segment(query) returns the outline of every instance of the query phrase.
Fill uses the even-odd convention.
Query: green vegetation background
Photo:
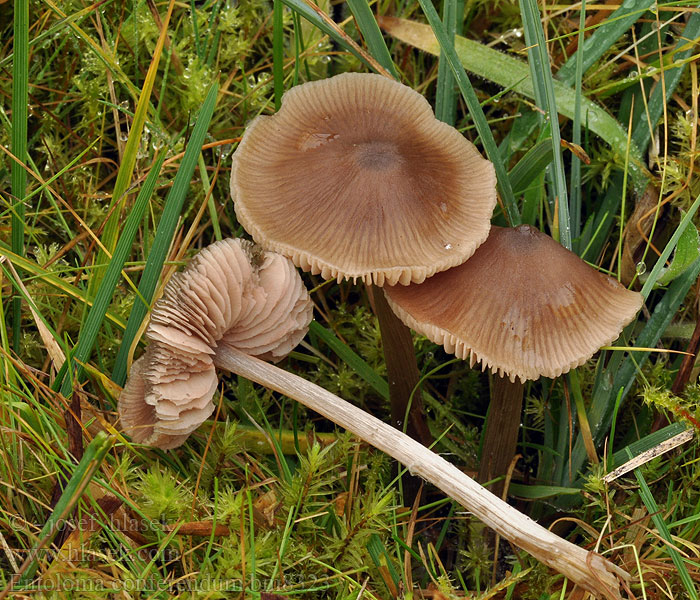
[[[421,506],[408,507],[390,461],[291,401],[235,377],[222,379],[216,415],[180,449],[166,453],[132,445],[120,435],[114,407],[157,288],[197,249],[222,236],[241,235],[227,191],[231,154],[250,119],[275,110],[284,89],[346,71],[386,70],[427,97],[441,119],[462,130],[496,164],[501,202],[493,223],[531,223],[646,296],[646,307],[613,349],[605,350],[572,376],[528,384],[518,449],[521,456],[508,490],[517,507],[581,546],[596,549],[631,572],[630,598],[696,598],[700,571],[697,445],[693,440],[607,485],[604,473],[698,425],[698,370],[685,352],[696,352],[698,251],[697,68],[700,10],[693,2],[627,2],[588,6],[520,1],[448,0],[436,7],[427,0],[306,4],[303,0],[103,1],[0,0],[0,347],[0,581],[22,595],[38,589],[40,597],[231,597],[267,593],[291,596],[340,598],[436,597],[573,598],[571,584],[504,544],[495,562],[478,523],[433,489],[425,489]],[[316,326],[284,366],[388,420],[383,352],[378,327],[363,290],[304,275],[316,305]],[[480,435],[487,415],[489,380],[421,337],[414,337],[426,412],[439,452],[470,473],[478,468]]]

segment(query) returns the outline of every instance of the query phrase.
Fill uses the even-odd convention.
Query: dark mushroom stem
[[[482,484],[497,479],[489,488],[495,495],[502,497],[504,486],[504,478],[515,454],[520,426],[523,402],[524,384],[519,380],[512,382],[508,378],[493,374],[491,378],[491,396],[485,430],[484,430],[480,465],[478,479]]]
[[[410,330],[395,314],[388,305],[383,290],[375,285],[367,288],[372,295],[375,313],[379,323],[388,377],[391,407],[392,425],[428,447],[434,441],[426,422],[419,393],[412,393],[420,381],[420,373],[418,369]]]
[[[629,580],[629,574],[598,554],[587,551],[559,537],[495,496],[447,461],[408,436],[320,387],[275,366],[245,354],[227,345],[219,344],[214,359],[217,367],[237,374],[296,400],[404,464],[410,472],[432,483],[471,512],[500,535],[547,565],[558,571],[589,592],[610,599],[620,599],[618,576]]]
[[[366,286],[372,297],[374,309],[379,324],[389,386],[392,425],[426,446],[431,446],[433,439],[425,419],[420,392],[413,393],[419,382],[420,374],[417,364],[410,330],[395,314],[388,305],[383,290],[376,285]],[[412,506],[421,488],[420,480],[406,472],[402,477],[404,505]]]

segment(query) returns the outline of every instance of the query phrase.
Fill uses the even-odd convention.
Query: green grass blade
[[[612,178],[611,183],[596,218],[593,228],[597,233],[596,239],[591,243],[587,256],[587,260],[596,260],[605,245],[610,230],[613,225],[618,212],[621,198],[622,175],[618,173]],[[648,124],[645,115],[633,121],[638,125],[633,129],[632,138],[633,143],[631,161],[632,166],[636,165],[638,160],[634,155],[647,149],[650,139],[650,133]],[[663,111],[663,97],[660,84],[654,89],[648,102],[650,117],[654,123],[659,119]],[[667,100],[675,92],[685,67],[684,63],[681,67],[667,70],[665,74],[666,96]],[[682,39],[689,35],[691,40],[700,37],[700,13],[693,13],[690,18],[681,38],[679,45],[683,45]],[[646,188],[647,177],[639,178],[630,173],[634,177],[633,186],[637,195]],[[642,100],[638,97],[635,106],[641,108]],[[682,57],[688,58],[683,52]],[[619,154],[624,157],[624,152]]]
[[[535,83],[536,100],[541,109],[545,112],[545,119],[549,123],[551,132],[553,153],[552,174],[555,199],[558,209],[558,224],[552,224],[558,231],[558,235],[554,236],[565,248],[572,249],[569,211],[568,192],[561,148],[561,137],[559,128],[557,103],[547,47],[540,17],[540,12],[535,0],[520,0],[520,7],[524,28],[526,42],[530,47],[528,51],[532,79]]]
[[[613,453],[609,460],[608,470],[613,470],[627,462],[630,454],[635,457],[651,449],[681,433],[686,429],[686,425],[682,423],[673,423],[665,427],[644,437]]]
[[[337,42],[343,49],[349,52],[373,70],[374,66],[344,38],[325,20],[308,4],[302,0],[282,0],[285,5],[303,17],[317,28]]]
[[[665,265],[671,254],[677,246],[680,239],[688,226],[695,227],[692,223],[692,219],[700,206],[700,196],[699,194],[688,211],[684,216],[656,262],[646,281],[645,282],[641,292],[645,299],[647,298],[657,281],[664,271]]]
[[[108,253],[113,253],[116,244],[121,213],[120,207],[125,200],[132,177],[150,104],[150,98],[155,81],[160,59],[167,35],[167,30],[173,7],[172,1],[163,22],[160,35],[140,94],[119,169],[117,175],[112,194],[112,198],[110,206],[111,214],[106,223],[101,238],[104,246]],[[88,289],[90,296],[94,293],[100,283],[109,260],[105,252],[100,250],[95,261],[97,266],[90,280]]]
[[[12,152],[17,159],[23,163],[27,163],[28,80],[29,76],[28,46],[29,30],[29,0],[17,0],[14,5],[14,40],[13,47],[14,51],[12,93],[12,135],[11,140]],[[12,160],[11,169],[11,184],[13,208],[11,223],[11,240],[13,253],[24,255],[24,224],[25,212],[24,199],[26,194],[27,176],[24,166]],[[21,326],[21,297],[15,296],[12,302],[12,318],[13,348],[17,353],[19,349]]]
[[[556,75],[559,80],[570,85],[574,84],[578,75],[577,61],[581,60],[581,72],[584,73],[616,43],[622,36],[644,13],[656,0],[635,0],[635,2],[623,2],[596,30],[583,44],[579,41],[579,50],[571,56],[559,70]]]
[[[380,376],[358,355],[349,347],[335,336],[333,332],[325,328],[316,321],[312,321],[309,327],[309,331],[320,338],[323,342],[327,344],[331,350],[364,380],[378,393],[385,399],[389,401],[389,387],[387,381]]]
[[[456,81],[444,54],[441,50],[438,66],[437,88],[436,92],[435,113],[438,119],[454,127],[456,117],[457,97]],[[463,2],[456,0],[445,0],[443,7],[443,20],[450,42],[454,45],[454,39],[457,32],[458,20],[460,25],[463,12]]]
[[[129,256],[139,227],[154,190],[165,156],[164,152],[155,162],[150,171],[125,222],[123,230],[102,281],[95,296],[94,302],[87,313],[87,317],[81,327],[79,338],[71,359],[77,363],[84,363],[88,361],[109,306],[112,300],[125,263]],[[60,389],[62,394],[68,398],[72,391],[70,378],[63,377],[59,374],[56,378],[54,384],[54,389]],[[82,377],[82,369],[79,369],[78,378]],[[60,370],[65,373],[65,368]]]
[[[685,271],[696,259],[700,258],[700,235],[696,226],[691,222],[686,226],[685,230],[678,241],[671,264],[667,267],[663,267],[660,272],[655,287],[667,285]]]
[[[502,159],[483,111],[469,79],[461,63],[453,43],[451,43],[446,30],[441,21],[431,0],[418,0],[439,45],[440,50],[444,53],[459,87],[487,155],[494,166],[501,195],[510,224],[515,227],[521,223],[520,215],[507,173],[506,166]]]
[[[190,12],[193,31],[194,35],[193,34],[195,49],[195,53],[198,58],[201,63],[204,57],[200,43],[200,38],[199,29],[196,12],[195,0],[190,0]]]
[[[509,493],[518,497],[532,500],[548,498],[564,495],[581,495],[581,489],[574,487],[553,486],[545,485],[528,485],[512,482],[509,484]]]
[[[376,567],[389,575],[393,583],[393,589],[396,590],[400,584],[400,578],[391,559],[390,555],[381,539],[377,533],[372,533],[366,547],[375,566]],[[389,589],[388,582],[384,581],[387,590],[392,594],[392,589]]]
[[[573,121],[572,125],[573,129],[572,138],[573,143],[579,146],[581,145],[581,106],[582,88],[583,60],[585,52],[584,43],[584,35],[586,8],[586,0],[582,0],[579,19],[578,47],[582,50],[575,55],[575,101]],[[577,240],[581,232],[581,208],[582,194],[581,171],[581,161],[576,154],[572,154],[570,182],[570,216],[572,240]]]
[[[623,182],[623,174],[619,172],[614,174],[610,181],[608,189],[600,204],[599,208],[593,216],[593,222],[590,228],[591,235],[582,235],[580,256],[586,260],[596,262],[607,242],[609,232],[615,222],[618,211],[621,203]]]
[[[164,210],[139,285],[139,295],[136,299],[130,315],[111,378],[122,386],[126,378],[127,359],[131,344],[140,326],[148,311],[167,255],[190,183],[209,125],[217,99],[218,84],[214,84],[210,89],[200,112],[171,189],[167,196]]]
[[[198,166],[203,188],[208,195],[207,204],[215,240],[219,241],[223,239],[219,218],[214,199],[213,192],[203,156],[201,152],[198,158]]]
[[[552,141],[550,137],[540,141],[527,152],[509,172],[509,176],[514,194],[518,196],[526,192],[539,177],[546,167],[553,160]]]
[[[347,0],[347,4],[356,20],[359,29],[366,43],[370,53],[395,79],[399,79],[399,75],[394,64],[382,34],[367,1],[368,0]]]
[[[691,600],[698,600],[698,593],[694,583],[687,569],[683,558],[676,548],[670,533],[657,504],[640,469],[639,468],[634,471],[639,487],[639,494],[650,516],[660,535],[667,543],[665,547],[666,551],[670,556],[677,570],[677,572]],[[633,458],[630,452],[628,458]]]
[[[114,439],[103,432],[99,432],[87,447],[81,460],[75,468],[70,479],[39,535],[39,540],[29,554],[28,563],[23,572],[21,577],[14,580],[10,587],[15,583],[21,585],[30,581],[34,576],[38,565],[37,556],[42,548],[46,546],[58,531],[58,527],[81,498],[85,490],[112,446]]]

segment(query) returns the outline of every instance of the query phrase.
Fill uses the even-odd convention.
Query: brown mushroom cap
[[[481,362],[482,367],[523,381],[544,376],[554,378],[584,363],[601,347],[614,341],[642,306],[642,295],[627,289],[615,280],[593,269],[578,257],[535,228],[524,225],[516,228],[493,227],[487,240],[468,261],[462,265],[438,274],[421,284],[385,288],[388,301],[395,312],[410,327],[464,359],[470,357],[470,363]]]
[[[328,278],[361,279],[378,285],[417,282],[466,260],[487,237],[496,200],[494,167],[455,129],[436,119],[428,102],[413,89],[379,75],[348,73],[294,87],[284,95],[281,109],[273,116],[260,116],[250,124],[233,158],[231,191],[238,220],[259,244],[290,257],[296,265]]]
[[[119,412],[123,426],[136,442],[167,449],[179,446],[214,410],[212,399],[218,383],[213,358],[218,344],[225,343],[245,353],[266,360],[279,361],[304,338],[312,315],[312,304],[301,279],[290,261],[278,254],[263,251],[250,242],[238,239],[227,239],[211,245],[200,252],[183,271],[174,275],[166,286],[162,298],[155,304],[146,333],[151,342],[144,356],[136,361],[119,400]]]

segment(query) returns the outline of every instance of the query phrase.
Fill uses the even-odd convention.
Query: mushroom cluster
[[[603,345],[615,340],[641,307],[641,295],[629,291],[532,227],[491,228],[490,221],[496,200],[494,167],[455,129],[437,120],[426,100],[410,88],[380,75],[348,73],[294,87],[283,96],[281,109],[273,116],[258,116],[248,127],[233,157],[231,188],[237,218],[259,244],[288,256],[298,266],[327,278],[361,280],[383,286],[393,310],[406,324],[461,357],[476,361],[513,381],[558,376],[585,362]]]
[[[119,400],[119,413],[124,430],[137,442],[168,449],[179,446],[214,411],[213,396],[218,382],[214,360],[217,349],[225,343],[250,355],[276,362],[285,357],[304,337],[312,317],[312,304],[302,281],[291,262],[278,254],[264,251],[249,241],[238,239],[226,239],[203,248],[182,272],[176,273],[166,285],[163,295],[155,304],[146,333],[150,343],[144,355],[133,364],[130,376]]]
[[[231,186],[237,216],[258,244],[289,257],[267,252],[240,240],[224,240],[202,251],[184,271],[172,278],[154,309],[146,336],[152,341],[144,356],[135,363],[118,405],[123,426],[135,441],[167,448],[177,447],[212,411],[217,367],[230,370],[299,401],[392,456],[462,504],[495,531],[593,593],[616,596],[617,579],[628,575],[601,556],[570,544],[517,511],[420,443],[313,384],[258,359],[279,360],[303,338],[311,317],[310,299],[290,261],[323,277],[358,279],[384,286],[393,308],[408,324],[447,348],[515,380],[560,375],[589,358],[600,346],[613,340],[641,306],[641,297],[604,276],[533,228],[491,229],[490,218],[496,201],[494,169],[459,132],[437,121],[425,100],[407,87],[375,75],[347,74],[297,87],[286,93],[280,111],[272,117],[258,117],[249,127],[234,156]]]

